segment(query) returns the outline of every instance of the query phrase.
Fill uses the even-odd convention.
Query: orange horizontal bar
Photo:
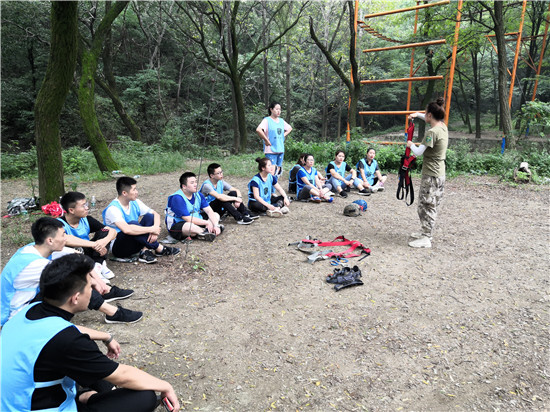
[[[446,43],[446,39],[442,39],[440,40],[436,40],[424,42],[407,44],[395,46],[386,47],[382,48],[371,49],[363,50],[364,53],[373,52],[383,51],[388,50],[402,49],[407,48],[418,47],[430,45],[442,44]]]
[[[426,111],[424,110],[407,110],[405,111],[360,111],[359,114],[362,115],[406,115],[418,112],[423,113]]]
[[[368,141],[364,141],[364,143],[371,144],[390,145],[406,145],[406,142],[402,142],[384,141],[372,141],[366,140]]]
[[[375,13],[367,15],[364,16],[365,19],[375,17],[403,12],[421,9],[429,7],[437,6],[442,5],[449,4],[451,0],[445,0],[443,1],[435,2],[427,4],[419,5],[411,7],[400,9]]]
[[[511,32],[510,33],[506,33],[504,34],[505,36],[516,35],[520,33],[518,32]],[[489,34],[489,35],[486,36],[488,37],[494,37],[497,35],[493,34]]]
[[[403,82],[416,81],[433,80],[431,79],[438,80],[442,80],[443,76],[441,75],[437,75],[439,76],[424,76],[405,78],[390,79],[374,80],[365,80],[361,81],[361,84],[372,84],[380,83]]]

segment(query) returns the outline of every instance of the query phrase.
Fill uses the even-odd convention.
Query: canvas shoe
[[[255,221],[250,218],[251,217],[243,216],[242,219],[238,220],[237,219],[237,224],[244,225],[248,225],[253,223]]]
[[[117,305],[118,309],[116,313],[112,316],[105,316],[105,322],[110,324],[121,323],[135,323],[142,319],[143,313],[139,311],[134,311],[126,309],[119,305]]]
[[[347,192],[344,190],[343,190],[338,194],[343,198],[347,198],[348,196]]]
[[[180,253],[182,249],[175,247],[164,246],[162,251],[160,252],[155,251],[155,255],[158,256],[167,256],[172,255],[174,256]]]
[[[134,291],[130,289],[121,289],[116,286],[112,286],[110,292],[102,295],[103,298],[105,302],[111,302],[116,300],[120,300],[128,298],[134,294]]]
[[[359,195],[370,196],[371,194],[371,193],[370,189],[366,188],[363,189],[359,191],[358,192]]]
[[[101,272],[101,276],[106,279],[111,279],[115,276],[113,272],[107,267],[106,262],[107,261],[103,261],[102,266]]]
[[[197,237],[198,239],[207,241],[212,242],[215,240],[216,236],[214,233],[210,233],[206,228],[203,232],[198,234]]]
[[[250,213],[245,213],[244,217],[245,216],[249,218],[254,220],[259,219],[260,216],[259,215],[252,212],[248,212]]]
[[[157,261],[156,257],[152,251],[147,249],[147,250],[141,252],[138,259],[139,261],[140,262],[148,264],[156,263]]]
[[[266,215],[269,217],[275,218],[279,218],[283,216],[283,213],[280,211],[282,210],[267,210]]]
[[[425,236],[420,237],[422,238],[416,239],[408,243],[409,246],[415,248],[431,248],[431,239]]]
[[[290,210],[289,209],[287,206],[283,206],[280,210],[283,214],[288,214]]]

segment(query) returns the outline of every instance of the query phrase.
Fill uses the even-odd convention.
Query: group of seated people
[[[383,191],[386,178],[380,171],[378,163],[375,159],[376,152],[374,148],[369,148],[365,157],[358,162],[355,169],[345,162],[346,153],[342,150],[336,151],[334,160],[329,163],[326,168],[326,178],[314,167],[314,155],[304,153],[300,156],[296,165],[291,169],[289,177],[289,192],[298,194],[296,199],[318,203],[322,201],[332,201],[331,195],[335,193],[342,197],[346,198],[351,188],[355,187],[360,195],[369,195],[378,191]]]
[[[106,257],[110,252],[115,260],[137,259],[145,264],[155,263],[159,257],[177,255],[181,249],[160,243],[161,216],[138,198],[137,180],[123,176],[116,181],[117,197],[103,210],[101,222],[89,215],[89,207],[85,194],[78,192],[68,192],[60,200],[64,213],[60,218],[43,217],[34,222],[31,229],[34,242],[20,248],[4,267],[1,277],[2,406],[1,410],[38,410],[42,409],[92,411],[127,410],[153,410],[159,403],[155,390],[178,410],[178,401],[170,384],[136,369],[118,364],[111,360],[119,355],[120,347],[110,334],[74,325],[69,322],[73,315],[89,308],[105,313],[105,323],[133,323],[142,319],[142,312],[129,310],[109,302],[129,298],[135,291],[110,285],[114,274],[106,265]],[[221,166],[214,162],[207,167],[208,177],[199,188],[197,176],[191,172],[182,173],[179,180],[179,189],[168,197],[165,213],[165,223],[169,234],[166,244],[193,238],[212,241],[225,230],[220,220],[226,214],[232,216],[238,224],[249,225],[261,216],[280,217],[289,212],[290,200],[274,173],[274,166],[268,158],[256,158],[258,172],[248,183],[248,202],[246,207],[240,191],[224,180]],[[376,161],[374,149],[368,149],[366,158],[357,163],[359,174],[346,164],[344,151],[338,151],[326,169],[326,179],[315,169],[313,155],[303,154],[290,173],[289,192],[296,192],[298,200],[331,201],[332,190],[344,198],[352,185],[365,195],[382,189],[386,176],[381,174]],[[102,341],[107,347],[107,356],[102,354],[92,340]]]

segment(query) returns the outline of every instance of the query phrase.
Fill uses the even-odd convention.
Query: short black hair
[[[63,228],[63,224],[58,220],[54,218],[48,217],[42,217],[33,223],[31,227],[31,233],[36,245],[42,245],[48,237],[55,237],[59,228]]]
[[[179,179],[180,187],[187,184],[188,179],[192,177],[196,177],[196,175],[192,172],[186,172],[182,174]]]
[[[211,163],[207,168],[207,172],[209,177],[214,174],[214,172],[217,168],[221,168],[221,165],[216,163]]]
[[[116,188],[118,195],[122,195],[123,190],[124,191],[129,191],[133,185],[137,184],[137,182],[134,178],[125,176],[118,178],[116,184]]]
[[[94,267],[94,261],[89,257],[85,255],[76,253],[66,255],[54,260],[47,265],[42,272],[40,280],[40,293],[43,299],[49,303],[59,306],[63,305],[67,300],[71,296],[75,293],[83,290],[87,283],[87,276]]]
[[[86,198],[86,197],[83,193],[79,192],[67,192],[66,194],[61,197],[60,203],[62,207],[65,212],[68,212],[69,208],[74,208],[76,204],[77,201],[81,200]]]

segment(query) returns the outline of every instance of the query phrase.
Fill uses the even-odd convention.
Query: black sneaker
[[[348,196],[347,192],[344,190],[343,190],[338,194],[343,198],[347,198]]]
[[[350,192],[351,189],[350,186],[346,185],[344,189],[342,189],[346,192]]]
[[[371,193],[370,189],[366,188],[363,189],[358,192],[361,195],[370,196],[371,194]]]
[[[172,255],[174,256],[180,253],[182,249],[175,247],[164,246],[163,250],[160,252],[156,252],[155,250],[155,255],[158,256],[167,256]]]
[[[121,289],[116,286],[112,286],[110,292],[107,293],[103,295],[102,296],[105,302],[111,302],[116,300],[120,300],[128,298],[134,294],[134,291],[130,289]]]
[[[250,212],[243,215],[249,218],[254,220],[259,219],[260,216],[259,215],[252,212]]]
[[[198,239],[207,241],[212,242],[215,240],[216,236],[214,233],[207,232],[209,231],[205,229],[206,230],[201,233],[197,234],[197,237]]]
[[[248,225],[254,222],[250,217],[245,216],[244,215],[242,219],[237,221],[237,224],[244,225]]]
[[[139,259],[137,259],[141,262],[148,264],[156,263],[158,261],[157,260],[154,254],[151,250],[144,250],[146,251],[142,251],[139,255]]]
[[[112,316],[105,316],[105,323],[135,323],[142,319],[143,313],[139,311],[134,311],[126,309],[119,305],[117,305],[118,309],[116,313]]]

